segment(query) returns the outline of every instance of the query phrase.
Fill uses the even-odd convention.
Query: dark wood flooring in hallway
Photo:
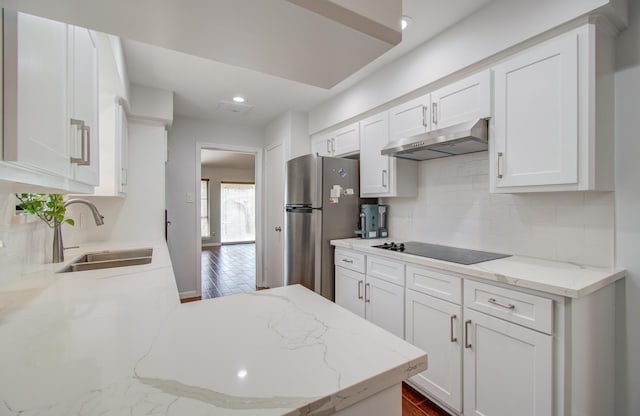
[[[255,244],[233,244],[207,247],[203,247],[201,257],[202,299],[212,298],[241,293],[252,292],[256,290]]]

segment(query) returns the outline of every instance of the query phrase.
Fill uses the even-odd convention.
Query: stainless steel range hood
[[[488,150],[488,120],[481,119],[455,125],[445,128],[409,137],[390,143],[382,149],[381,154],[413,160],[425,160],[445,157]]]

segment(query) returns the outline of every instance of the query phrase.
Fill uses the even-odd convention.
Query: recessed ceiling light
[[[411,17],[404,15],[402,17],[401,23],[401,27],[402,31],[403,31],[409,28],[413,24],[413,20]]]
[[[234,96],[233,99],[234,102],[239,103],[244,103],[246,101],[244,97],[240,96]]]

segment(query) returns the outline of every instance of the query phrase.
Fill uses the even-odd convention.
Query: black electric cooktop
[[[508,257],[511,255],[466,249],[425,243],[408,241],[410,242],[399,243],[391,242],[373,246],[377,248],[400,252],[413,255],[441,260],[467,265]]]

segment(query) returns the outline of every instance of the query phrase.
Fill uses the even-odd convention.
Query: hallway
[[[201,256],[202,268],[202,299],[207,299],[241,293],[252,292],[256,290],[255,243],[248,244],[233,244],[207,247],[203,247]]]

